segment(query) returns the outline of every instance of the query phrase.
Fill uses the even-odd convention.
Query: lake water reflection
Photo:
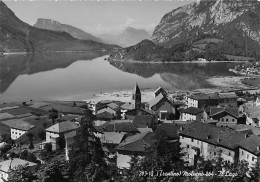
[[[48,100],[52,99],[65,100],[81,100],[93,97],[93,93],[107,92],[119,90],[127,90],[132,89],[134,84],[138,83],[141,89],[154,89],[159,86],[172,90],[192,90],[200,88],[208,88],[213,87],[206,82],[206,78],[219,75],[224,76],[231,75],[228,69],[234,67],[235,63],[225,63],[199,64],[195,63],[161,64],[150,64],[128,63],[113,61],[108,61],[104,60],[106,52],[90,52],[82,54],[54,54],[15,56],[5,57],[0,60],[0,76],[1,84],[0,88],[1,94],[1,102],[20,101],[28,99],[39,100]]]

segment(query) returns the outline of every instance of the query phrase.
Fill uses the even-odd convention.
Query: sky
[[[45,18],[59,21],[60,23],[72,25],[96,36],[103,34],[118,34],[124,30],[128,26],[140,29],[144,29],[151,33],[164,15],[174,9],[192,2],[192,0],[119,0],[12,0],[8,1],[3,0],[10,9],[23,21],[31,25],[33,25],[37,20],[37,18]]]

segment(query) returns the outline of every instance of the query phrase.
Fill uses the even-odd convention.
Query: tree
[[[51,143],[46,143],[44,146],[44,148],[48,154],[49,153],[52,151],[52,144]]]
[[[181,176],[165,176],[161,175],[161,172],[165,172],[165,173],[173,171],[177,173],[180,172],[185,171],[185,163],[182,159],[183,154],[182,154],[180,149],[177,143],[172,143],[166,139],[166,135],[164,131],[158,131],[154,137],[156,141],[155,145],[152,147],[150,152],[142,158],[133,157],[131,161],[131,165],[129,170],[127,170],[126,181],[159,181],[180,181],[184,178]]]
[[[41,139],[42,143],[46,137],[46,132],[44,131],[42,131],[38,133],[38,137]]]
[[[31,172],[33,171],[28,170],[28,166],[27,165],[21,166],[21,165],[16,168],[16,169],[11,172],[9,176],[8,181],[13,182],[32,182],[38,179],[36,173]]]
[[[58,110],[57,110],[53,108],[49,110],[49,118],[52,119],[53,126],[55,123],[55,119],[59,118],[58,117]]]
[[[100,140],[93,134],[97,132],[93,125],[94,116],[90,110],[86,110],[85,113],[80,122],[80,127],[74,139],[74,142],[71,147],[69,154],[70,161],[69,162],[70,169],[72,176],[73,180],[78,182],[91,181],[103,181],[109,178],[107,174],[107,169],[108,167],[105,160],[105,154],[102,148]]]
[[[42,181],[45,182],[68,182],[69,180],[69,176],[68,165],[67,161],[63,160],[54,160],[49,163],[48,163],[42,167],[44,170],[42,176]]]
[[[30,142],[29,149],[34,149],[33,140],[34,134],[32,133],[28,133],[26,134],[29,139]]]

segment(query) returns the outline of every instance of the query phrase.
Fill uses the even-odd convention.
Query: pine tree
[[[81,182],[89,181],[89,182],[93,181],[97,182],[102,181],[109,178],[106,172],[108,168],[106,161],[105,154],[102,148],[100,140],[95,136],[96,130],[94,126],[93,127],[93,122],[94,116],[90,110],[85,110],[85,116],[81,119],[80,123],[80,127],[74,139],[74,143],[73,143],[69,152],[69,162],[71,174],[74,181]]]

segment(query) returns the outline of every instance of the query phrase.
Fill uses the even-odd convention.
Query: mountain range
[[[201,0],[173,10],[163,16],[160,22],[156,27],[153,33],[151,42],[145,41],[131,47],[119,50],[116,54],[112,55],[116,58],[123,59],[128,59],[146,61],[169,61],[192,60],[200,58],[205,58],[211,60],[241,59],[242,60],[249,57],[252,59],[260,59],[260,2],[256,0]]]
[[[123,32],[118,35],[104,34],[100,35],[100,37],[104,42],[112,44],[116,44],[122,47],[125,47],[134,45],[140,42],[145,39],[151,39],[151,36],[146,30],[142,29],[138,29],[131,27],[126,27],[123,31]]]
[[[96,42],[92,40],[80,40],[73,37],[65,32],[60,32],[48,30],[45,30],[31,26],[26,23],[22,21],[15,15],[13,11],[8,8],[4,2],[0,1],[0,52],[31,52],[54,51],[60,51],[89,50],[112,49],[120,48],[118,46],[112,45],[108,45]]]
[[[87,40],[91,40],[97,42],[104,43],[100,39],[78,28],[71,26],[72,25],[63,24],[57,21],[49,19],[38,18],[36,23],[32,26],[42,29],[46,29],[49,30],[62,32],[66,32],[72,36],[73,37],[78,39]]]

